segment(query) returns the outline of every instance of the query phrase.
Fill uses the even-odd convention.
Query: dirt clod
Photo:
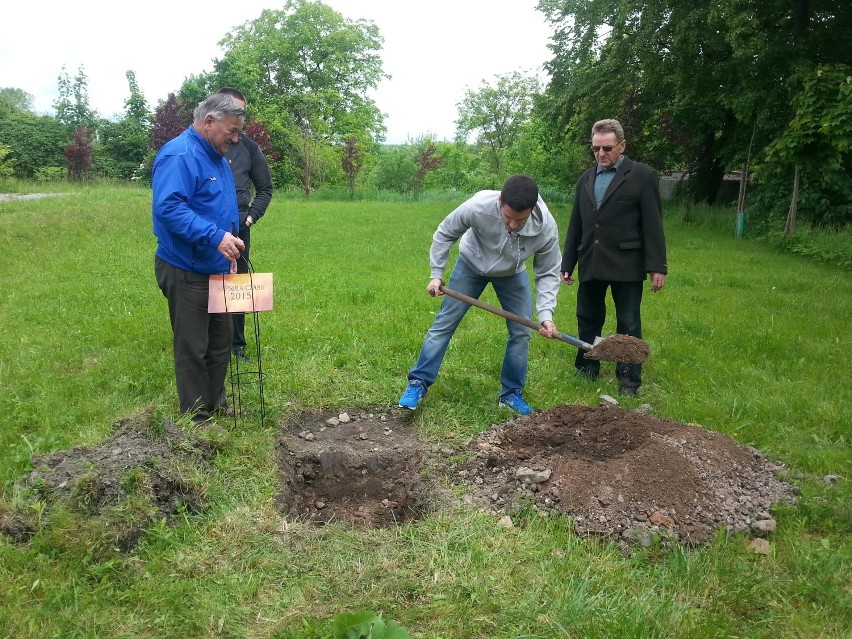
[[[71,449],[33,457],[33,470],[18,482],[18,490],[45,505],[41,519],[48,521],[51,510],[57,506],[68,508],[87,517],[103,517],[108,528],[114,532],[116,545],[126,550],[133,547],[148,526],[164,518],[169,519],[182,508],[194,513],[201,509],[206,488],[201,473],[214,452],[210,440],[187,433],[173,421],[156,416],[152,410],[116,422],[115,433],[96,446],[78,446]],[[25,541],[36,532],[36,520],[13,508],[0,515],[0,532],[19,542]],[[122,511],[132,501],[135,506]]]

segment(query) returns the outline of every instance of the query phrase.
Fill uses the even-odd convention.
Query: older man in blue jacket
[[[239,219],[234,180],[225,155],[230,145],[236,143],[244,122],[244,108],[230,95],[213,94],[195,107],[193,125],[160,149],[153,164],[153,231],[156,236],[155,271],[157,283],[167,299],[172,329],[175,373],[181,412],[192,415],[195,421],[202,422],[226,408],[224,384],[230,357],[230,319],[227,314],[208,314],[209,275],[237,272],[237,261],[245,244],[238,238]]]

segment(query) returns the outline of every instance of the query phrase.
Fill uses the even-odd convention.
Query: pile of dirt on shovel
[[[628,335],[618,334],[605,338],[583,355],[587,359],[611,361],[632,364],[641,364],[647,360],[650,352],[648,344],[642,340]]]

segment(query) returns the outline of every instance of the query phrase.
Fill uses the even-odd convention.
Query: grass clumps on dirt
[[[26,541],[39,530],[54,530],[50,536],[77,538],[81,547],[130,550],[148,528],[158,521],[170,519],[180,512],[200,512],[208,489],[206,474],[211,456],[216,448],[209,440],[192,434],[158,412],[150,409],[141,414],[118,421],[114,434],[95,446],[81,446],[47,455],[34,457],[32,471],[18,482],[15,502],[0,507],[0,531],[18,541]],[[221,437],[216,434],[217,446],[221,444]]]

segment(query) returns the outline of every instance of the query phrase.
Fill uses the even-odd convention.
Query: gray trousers
[[[209,275],[182,270],[155,256],[155,274],[157,283],[167,300],[173,336],[174,367],[180,408],[183,413],[194,414],[198,420],[208,419],[213,412],[225,407],[225,382],[230,356],[231,326],[230,316],[226,314],[212,314],[207,312],[209,281]]]

